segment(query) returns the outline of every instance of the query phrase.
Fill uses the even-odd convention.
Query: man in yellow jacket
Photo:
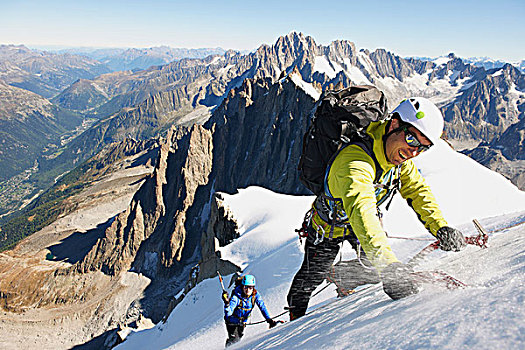
[[[465,239],[461,232],[448,226],[429,187],[411,159],[437,143],[443,132],[444,121],[440,110],[426,98],[418,97],[405,100],[392,112],[389,120],[371,123],[368,127],[366,142],[351,143],[340,150],[330,166],[325,182],[325,195],[336,200],[318,197],[314,203],[312,214],[308,223],[308,234],[302,266],[295,276],[288,295],[291,320],[305,315],[311,294],[326,276],[344,240],[349,241],[366,267],[361,270],[365,274],[375,274],[383,283],[384,291],[394,300],[399,299],[418,292],[417,285],[410,275],[410,268],[397,259],[388,242],[386,234],[382,227],[378,207],[398,190],[431,234],[439,239],[441,249],[458,251],[466,245]],[[363,281],[371,279],[365,277]]]

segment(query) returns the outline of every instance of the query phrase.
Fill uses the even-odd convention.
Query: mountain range
[[[525,100],[523,73],[511,65],[488,70],[467,63],[453,55],[433,61],[402,58],[386,50],[358,50],[350,40],[335,41],[326,46],[316,44],[312,37],[293,32],[248,54],[232,51],[203,58],[187,58],[137,71],[113,72],[74,81],[50,100],[28,92],[14,93],[12,89],[21,89],[6,81],[2,87],[12,96],[21,98],[10,105],[38,111],[43,108],[70,113],[65,121],[48,113],[47,126],[57,119],[62,128],[52,134],[59,138],[85,121],[91,121],[86,130],[54,145],[52,157],[46,154],[28,156],[32,174],[11,188],[34,185],[29,197],[42,190],[42,194],[23,209],[4,217],[1,228],[3,247],[13,247],[21,231],[26,239],[14,249],[0,255],[5,266],[16,263],[18,274],[35,275],[44,268],[46,272],[16,286],[0,284],[5,311],[14,312],[35,308],[42,312],[64,309],[63,317],[74,317],[77,323],[67,330],[68,340],[51,337],[50,342],[72,345],[82,342],[104,342],[112,336],[118,324],[130,324],[145,316],[160,321],[173,301],[171,297],[184,289],[192,267],[199,263],[201,280],[214,276],[217,270],[230,274],[236,268],[217,253],[217,246],[235,239],[235,224],[215,194],[220,191],[232,193],[243,187],[258,185],[280,193],[308,194],[297,178],[296,165],[300,155],[302,138],[319,97],[324,90],[357,84],[374,84],[385,92],[391,109],[407,95],[421,95],[432,99],[444,112],[448,142],[523,186],[523,139]],[[119,285],[132,286],[118,311],[107,302],[120,298]],[[47,315],[35,327],[47,328],[54,318]],[[37,286],[56,286],[35,294],[29,292]],[[80,310],[74,306],[81,300],[88,301],[88,308]],[[13,121],[14,107],[4,107],[0,106]],[[33,133],[43,128],[35,120]],[[28,117],[45,112],[24,112]],[[108,312],[94,314],[98,306]],[[89,323],[89,332],[79,331]],[[108,296],[101,305],[100,295]],[[2,188],[4,198],[10,195]]]
[[[77,48],[72,48],[56,50],[56,53],[62,54],[65,53],[85,56],[98,61],[102,63],[113,71],[136,70],[145,69],[154,66],[164,65],[174,61],[186,58],[197,58],[202,59],[211,55],[222,55],[226,50],[219,48],[202,48],[196,49],[178,48],[174,48],[167,46],[157,46],[159,47],[141,48],[107,48],[103,49]]]
[[[478,66],[481,66],[488,70],[489,69],[499,68],[504,66],[505,64],[510,63],[514,66],[520,69],[522,73],[525,72],[525,59],[518,62],[507,62],[500,60],[492,59],[488,57],[471,57],[465,59],[465,62]]]
[[[231,51],[201,59],[184,59],[134,72],[126,71],[104,74],[92,79],[79,79],[50,100],[55,106],[78,113],[91,120],[101,120],[94,127],[59,150],[57,158],[38,160],[41,171],[40,178],[32,177],[33,194],[49,185],[53,179],[99,151],[107,144],[130,137],[138,139],[148,138],[180,123],[188,125],[195,121],[202,122],[208,118],[210,109],[216,108],[232,89],[239,86],[245,78],[271,78],[273,82],[296,68],[303,80],[322,90],[336,85],[375,84],[387,94],[390,109],[407,95],[422,95],[430,98],[442,108],[446,121],[446,131],[449,141],[460,149],[473,149],[483,142],[492,143],[523,116],[524,101],[523,74],[511,64],[489,70],[471,65],[452,54],[432,61],[412,58],[404,59],[383,49],[372,51],[358,50],[351,41],[335,41],[327,46],[317,45],[312,37],[294,32],[280,38],[272,45],[263,45],[249,55]],[[497,155],[493,152],[478,151],[468,153],[483,160],[484,164],[500,171],[519,186],[524,186],[519,174],[522,170],[521,153],[507,152]],[[487,145],[491,150],[500,150],[501,144]]]
[[[507,64],[511,64],[517,68],[523,73],[525,72],[525,60],[523,60],[516,62],[505,61],[496,59],[493,59],[489,57],[470,57],[461,59],[466,63],[468,63],[478,67],[482,67],[487,70],[496,68],[500,68]],[[423,57],[412,57],[421,60],[429,61],[433,61],[437,58]]]
[[[110,71],[106,66],[95,60],[80,56],[68,54],[55,54],[47,52],[36,52],[22,45],[0,45],[0,79],[5,83],[31,91],[40,95],[46,98],[52,97],[75,81],[80,78],[93,78],[99,75]]]

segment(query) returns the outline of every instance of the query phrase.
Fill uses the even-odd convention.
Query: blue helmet
[[[255,286],[255,277],[252,275],[246,275],[244,276],[243,277],[241,283],[244,286]]]

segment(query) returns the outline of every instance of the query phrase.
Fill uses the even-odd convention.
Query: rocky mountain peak
[[[329,56],[337,57],[341,59],[347,58],[351,58],[356,55],[357,51],[355,44],[353,42],[346,40],[337,40],[331,42],[327,49]]]
[[[294,62],[299,63],[301,67],[319,51],[318,47],[312,38],[305,36],[302,33],[292,32],[287,35],[279,37],[273,45],[261,45],[255,53],[254,57],[257,63],[257,77],[265,77],[269,76],[276,80],[281,72],[292,66]]]
[[[376,50],[369,55],[371,61],[375,64],[375,68],[379,76],[384,78],[389,77],[395,78],[401,81],[413,74],[414,70],[412,66],[404,59],[384,49],[381,48]]]
[[[315,41],[312,37],[304,35],[303,33],[293,31],[288,34],[284,36],[280,36],[273,45],[273,46],[278,48],[286,46],[291,47],[297,48],[302,47],[308,49],[311,45],[315,45]]]
[[[18,57],[26,57],[29,55],[35,55],[36,53],[24,45],[16,45],[10,44],[6,45],[2,44],[1,46],[0,44],[0,59],[18,59]]]
[[[501,69],[503,73],[511,79],[515,81],[520,89],[521,91],[525,90],[525,76],[518,68],[511,64],[507,63],[501,68]]]

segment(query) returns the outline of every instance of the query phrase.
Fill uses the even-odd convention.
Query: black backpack
[[[338,91],[326,91],[320,99],[312,120],[311,124],[303,137],[303,147],[298,167],[300,181],[317,196],[324,194],[324,180],[327,169],[337,153],[345,144],[358,143],[370,155],[371,149],[371,139],[366,134],[366,129],[371,122],[386,119],[388,115],[387,110],[387,102],[384,93],[373,86],[365,85],[349,87]]]

